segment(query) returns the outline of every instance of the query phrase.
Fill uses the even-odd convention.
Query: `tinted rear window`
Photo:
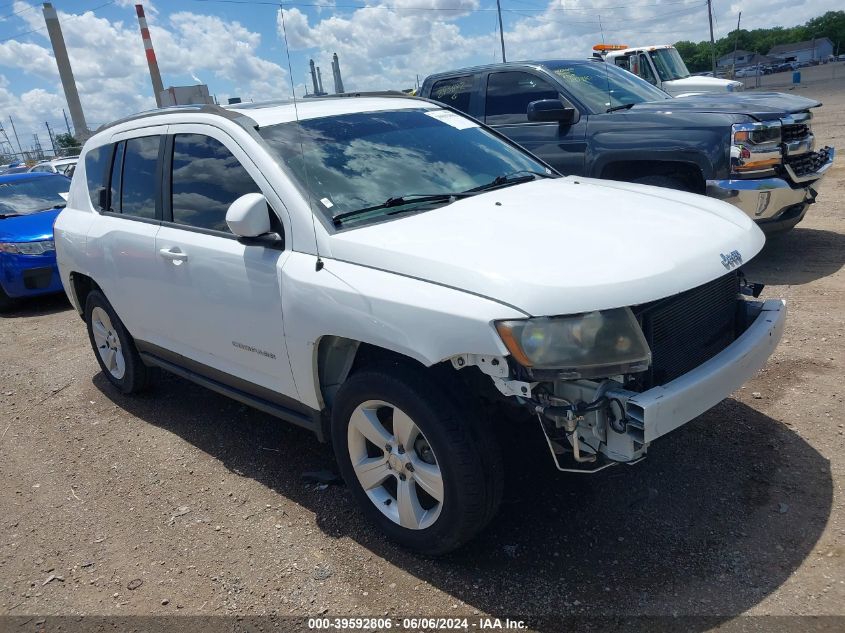
[[[121,197],[121,213],[143,218],[156,218],[156,210],[158,161],[160,142],[160,136],[151,136],[128,139],[126,143],[122,176]]]
[[[99,201],[100,191],[104,189],[106,185],[106,171],[111,152],[111,145],[105,145],[88,151],[85,157],[85,169],[88,189],[91,202],[95,209],[99,209]]]
[[[431,91],[431,98],[442,103],[446,104],[463,112],[468,113],[470,108],[470,101],[473,84],[473,76],[470,75],[439,80],[433,84]]]

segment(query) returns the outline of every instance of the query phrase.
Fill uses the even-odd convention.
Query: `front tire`
[[[0,285],[0,312],[5,312],[11,310],[15,304],[15,302],[12,298],[8,296]]]
[[[150,384],[151,372],[143,363],[137,351],[134,341],[104,295],[99,290],[93,290],[87,296],[85,308],[85,320],[91,344],[100,367],[105,377],[124,394],[136,393],[143,390]]]
[[[407,548],[426,555],[436,556],[452,551],[472,538],[486,526],[497,510],[502,490],[502,470],[499,449],[488,432],[483,432],[473,414],[456,404],[424,370],[398,364],[387,367],[363,370],[352,375],[338,390],[332,413],[332,439],[341,474],[365,513],[388,537]]]

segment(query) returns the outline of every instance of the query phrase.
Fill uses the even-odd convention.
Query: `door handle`
[[[180,264],[188,259],[188,255],[184,253],[177,247],[171,248],[163,248],[159,250],[159,254],[166,259],[173,261],[176,264]]]

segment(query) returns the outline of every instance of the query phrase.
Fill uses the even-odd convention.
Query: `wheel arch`
[[[621,160],[607,163],[601,170],[600,178],[630,182],[646,176],[662,176],[681,179],[687,186],[690,192],[704,194],[706,189],[706,182],[703,171],[699,165],[693,162],[664,160]]]
[[[97,290],[103,292],[101,288],[90,276],[77,272],[71,272],[69,275],[71,300],[74,305],[81,318],[84,318],[85,306],[87,297],[92,290]]]

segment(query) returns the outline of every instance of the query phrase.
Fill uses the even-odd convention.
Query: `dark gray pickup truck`
[[[552,61],[507,63],[463,69],[429,76],[423,84],[419,95],[440,102],[477,118],[535,154],[563,174],[622,180],[686,190],[722,199],[742,209],[767,232],[789,229],[800,221],[818,194],[820,181],[834,160],[834,148],[815,149],[811,109],[821,105],[818,101],[781,93],[704,94],[673,98],[635,75],[598,60],[556,60]]]

